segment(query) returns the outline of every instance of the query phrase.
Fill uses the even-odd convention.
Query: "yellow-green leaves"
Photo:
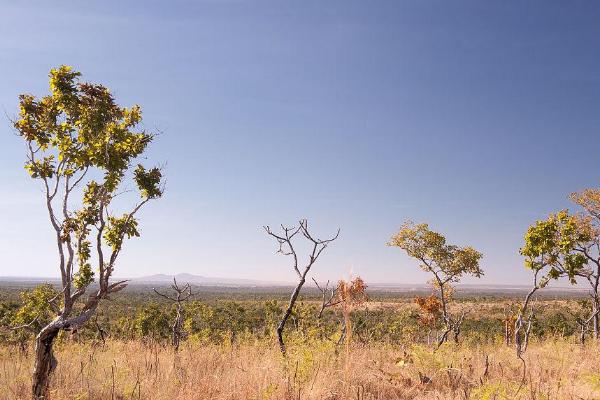
[[[427,271],[440,273],[446,278],[450,280],[456,280],[466,274],[478,277],[484,274],[480,267],[479,262],[483,255],[471,247],[461,247],[446,244],[446,238],[441,234],[429,229],[428,225],[424,223],[419,224],[415,224],[409,221],[404,223],[398,233],[392,237],[388,245],[399,247],[407,252],[408,255],[421,261],[422,263],[421,267]]]
[[[59,102],[63,104],[76,97],[77,87],[77,80],[82,74],[76,71],[73,71],[72,67],[63,65],[59,67],[52,69],[49,74],[49,83],[52,94]]]
[[[90,264],[88,263],[84,263],[86,264],[80,265],[79,269],[75,275],[74,273],[73,281],[74,287],[78,289],[86,287],[93,282],[94,278],[94,273]]]
[[[92,167],[104,172],[105,178],[104,186],[110,193],[115,190],[135,158],[142,154],[152,139],[152,135],[136,128],[141,121],[142,115],[140,107],[136,105],[130,108],[120,107],[115,101],[109,90],[104,86],[80,81],[81,74],[68,66],[61,66],[50,71],[50,95],[37,99],[31,95],[21,95],[19,119],[13,125],[30,146],[32,154],[26,168],[32,177],[46,179],[54,177],[73,176],[76,172]],[[146,185],[142,197],[158,198],[157,191]],[[154,178],[157,174],[151,169],[147,178]]]
[[[550,214],[546,220],[541,220],[529,227],[525,235],[525,244],[520,251],[522,255],[526,257],[525,264],[527,268],[539,271],[548,267],[542,287],[551,279],[557,279],[565,275],[574,284],[576,275],[582,272],[587,262],[586,258],[578,249],[591,239],[592,230],[589,219],[579,216],[570,215],[566,209],[554,214]]]
[[[140,235],[137,229],[138,224],[136,220],[128,214],[125,214],[120,217],[114,217],[112,216],[108,218],[108,224],[104,236],[104,238],[113,251],[117,251],[121,248],[124,238],[139,237]]]
[[[38,160],[29,161],[25,164],[25,168],[29,174],[33,178],[52,178],[55,173],[55,167],[54,156],[50,155],[51,156],[44,157]]]
[[[409,256],[419,259],[431,259],[435,258],[440,259],[448,256],[445,237],[437,232],[431,231],[426,223],[417,224],[407,221],[402,226],[399,232],[392,237],[388,245],[398,246],[407,252]]]
[[[78,300],[77,296],[71,296],[69,283],[81,290],[94,281],[94,269],[99,270],[100,290],[109,291],[109,280],[124,239],[139,235],[134,215],[148,200],[160,197],[162,175],[158,168],[147,169],[139,165],[133,170],[137,158],[143,154],[153,137],[138,126],[143,120],[140,106],[121,107],[115,100],[109,89],[102,85],[81,81],[81,73],[68,66],[61,66],[49,72],[49,94],[40,98],[26,93],[19,97],[19,115],[14,126],[27,145],[27,160],[25,168],[32,178],[43,180],[48,211],[51,223],[59,237],[59,251],[64,298]],[[120,191],[120,186],[134,181],[139,191],[129,212],[120,217],[113,216],[115,209],[114,198],[129,191]],[[72,309],[72,305],[65,299],[65,313]],[[105,258],[106,247],[111,247],[112,253]],[[98,260],[98,265],[92,266],[93,260]],[[96,258],[91,255],[93,251],[98,253]]]
[[[483,255],[472,247],[468,247],[461,248],[455,248],[453,252],[453,262],[452,269],[455,273],[460,274],[468,274],[472,275],[476,277],[479,277],[484,274],[479,265],[479,262],[483,256]]]
[[[141,165],[139,163],[134,172],[134,178],[140,191],[142,197],[147,199],[151,199],[161,197],[162,193],[160,186],[162,177],[161,171],[157,168],[153,168],[149,170],[147,170]]]
[[[16,313],[11,324],[17,326],[30,323],[35,320],[34,327],[38,329],[51,320],[53,313],[51,302],[52,299],[56,299],[58,292],[51,284],[47,283],[36,286],[32,291],[24,291],[20,293],[21,301],[22,305]],[[57,299],[56,303],[60,303],[60,299]]]

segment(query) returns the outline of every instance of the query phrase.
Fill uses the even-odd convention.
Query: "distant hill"
[[[167,284],[173,281],[174,277],[179,283],[183,284],[188,283],[196,285],[213,286],[242,286],[246,287],[251,286],[288,286],[293,284],[288,282],[269,281],[246,279],[208,277],[186,273],[181,273],[176,275],[158,274],[137,278],[133,278],[129,281],[132,283],[147,284],[157,283],[155,284]]]

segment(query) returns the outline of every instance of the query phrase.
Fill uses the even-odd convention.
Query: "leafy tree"
[[[169,321],[169,313],[156,303],[152,303],[142,307],[137,313],[133,322],[133,327],[136,334],[139,338],[157,340],[164,339],[170,336],[171,328]]]
[[[533,315],[530,315],[526,322],[525,318],[532,298],[536,291],[543,288],[552,280],[567,277],[572,284],[576,284],[576,277],[582,274],[587,261],[586,256],[574,250],[579,244],[588,241],[588,233],[581,228],[581,219],[576,216],[570,215],[566,209],[554,214],[550,214],[546,220],[541,220],[529,227],[525,235],[525,244],[520,252],[525,258],[525,266],[533,271],[533,286],[526,296],[518,315],[515,326],[515,345],[519,358],[527,347]]]
[[[593,334],[596,340],[600,338],[600,230],[600,189],[586,189],[580,192],[571,194],[570,199],[583,208],[585,215],[578,218],[578,225],[577,229],[583,237],[575,248],[576,251],[584,255],[588,261],[588,268],[583,273],[591,288],[591,310],[589,318],[583,318],[584,321],[591,317],[593,328]],[[581,332],[585,333],[585,327],[583,327]]]
[[[142,155],[154,136],[137,128],[142,119],[140,106],[120,107],[105,86],[80,81],[80,73],[67,66],[50,70],[50,94],[40,98],[27,94],[21,95],[19,117],[14,122],[14,127],[25,142],[27,151],[26,169],[31,177],[41,182],[44,189],[44,198],[51,226],[55,233],[61,282],[61,301],[57,298],[52,302],[57,311],[51,321],[41,329],[36,338],[32,391],[34,399],[47,398],[50,377],[56,363],[53,353],[53,343],[59,331],[76,329],[90,319],[101,300],[127,286],[125,281],[110,282],[125,239],[140,236],[136,214],[149,201],[162,196],[161,171],[157,168],[147,169],[140,164],[134,165],[134,161]],[[138,190],[139,198],[131,209],[123,213],[116,213],[111,206],[120,189],[128,181],[133,181]],[[98,284],[84,300],[84,295],[96,279]]]
[[[47,283],[36,286],[32,291],[24,291],[20,293],[21,302],[21,306],[17,311],[12,319],[11,324],[13,327],[18,326],[27,326],[28,329],[19,329],[15,330],[15,334],[19,337],[19,341],[28,339],[31,335],[31,332],[38,332],[53,319],[56,310],[56,306],[54,300],[60,294],[51,284]]]
[[[428,223],[415,224],[409,221],[404,223],[398,233],[392,237],[388,245],[400,247],[411,257],[420,261],[423,270],[433,274],[433,283],[439,292],[438,296],[442,306],[442,316],[445,328],[438,338],[438,347],[446,341],[450,332],[454,332],[454,338],[457,342],[461,324],[464,318],[464,314],[458,317],[453,317],[448,310],[449,297],[452,283],[457,283],[464,275],[471,275],[478,278],[482,276],[483,272],[479,264],[482,254],[471,247],[462,247],[447,244],[446,239],[443,235],[429,229]]]

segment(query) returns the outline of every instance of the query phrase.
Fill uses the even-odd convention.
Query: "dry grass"
[[[558,340],[532,344],[526,356],[527,366],[526,379],[521,388],[522,366],[512,349],[500,345],[476,346],[447,344],[435,353],[420,346],[353,346],[346,357],[346,351],[324,343],[304,345],[290,343],[291,354],[285,362],[273,342],[231,346],[186,344],[177,356],[168,348],[144,345],[138,342],[110,342],[105,346],[71,343],[60,345],[57,352],[59,365],[53,378],[52,399],[265,399],[544,399],[600,399],[600,345],[591,343],[584,348],[569,342]],[[0,348],[0,399],[28,399],[31,356],[22,355],[14,348]]]

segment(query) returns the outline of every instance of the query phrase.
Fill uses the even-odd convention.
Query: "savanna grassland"
[[[118,294],[99,311],[98,317],[77,332],[62,332],[56,343],[57,369],[52,373],[51,399],[591,399],[600,398],[600,345],[589,336],[582,346],[576,319],[587,307],[577,293],[559,293],[548,291],[534,301],[535,314],[529,346],[521,361],[516,355],[513,343],[506,344],[506,321],[510,319],[522,293],[457,291],[450,306],[454,312],[466,312],[459,343],[449,340],[436,350],[435,335],[441,322],[428,320],[414,299],[427,293],[370,290],[368,300],[350,310],[347,322],[339,306],[327,308],[319,319],[320,300],[317,291],[309,287],[301,298],[285,331],[287,355],[282,357],[275,335],[275,327],[285,305],[287,289],[230,289],[196,288],[197,295],[184,304],[184,327],[186,335],[177,353],[171,345],[171,322],[174,316],[174,305],[154,294],[150,287],[133,286]],[[33,336],[25,330],[3,333],[0,349],[0,399],[30,398]],[[28,306],[33,310],[25,291],[5,286],[1,293],[0,317],[6,321]]]

